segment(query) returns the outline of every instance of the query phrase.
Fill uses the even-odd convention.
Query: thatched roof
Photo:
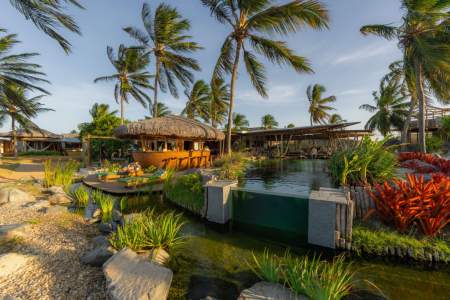
[[[219,130],[207,125],[194,120],[179,116],[170,115],[170,116],[161,117],[143,120],[123,125],[115,129],[114,133],[117,138],[130,138],[137,139],[143,137],[158,139],[156,138],[177,138],[189,140],[223,140],[225,137],[224,133]]]
[[[40,140],[45,139],[54,140],[52,139],[58,140],[62,137],[61,136],[53,133],[44,129],[39,128],[36,124],[32,123],[29,127],[28,129],[17,129],[16,131],[16,135],[18,139],[38,139]],[[12,131],[8,132],[0,133],[0,137],[11,138],[12,138]]]

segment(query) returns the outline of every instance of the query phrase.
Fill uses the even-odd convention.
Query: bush
[[[59,161],[55,163],[50,160],[46,160],[44,164],[44,186],[48,188],[54,186],[62,186],[66,191],[73,182],[74,177],[76,172],[79,168],[79,163],[73,160],[70,160],[66,162],[61,162]]]
[[[87,189],[83,186],[81,186],[79,187],[70,193],[70,195],[73,199],[77,207],[87,207],[89,199],[89,193]]]
[[[219,159],[214,162],[214,166],[219,168],[218,172],[218,176],[220,179],[231,180],[236,180],[241,177],[245,174],[245,170],[248,165],[249,159],[245,154],[238,152],[232,152],[232,155],[226,155]]]
[[[354,148],[344,150],[334,153],[329,162],[329,168],[331,175],[335,181],[343,185],[364,185],[371,184],[388,180],[394,177],[397,164],[397,160],[391,149],[393,146],[388,147],[384,145],[389,138],[388,137],[380,141],[373,141],[368,137],[364,137],[362,141]]]
[[[19,153],[19,156],[23,157],[30,156],[61,156],[63,155],[59,152],[57,151],[30,151],[26,152],[23,152]]]
[[[429,136],[431,137],[426,137],[426,147],[427,151],[437,153],[441,151],[443,146],[444,142],[441,137],[437,136]]]
[[[201,214],[203,209],[204,201],[204,190],[202,184],[202,178],[201,174],[197,173],[193,173],[185,175],[179,176],[174,176],[173,172],[169,172],[166,176],[164,187],[164,193],[167,198],[178,205],[196,213]]]

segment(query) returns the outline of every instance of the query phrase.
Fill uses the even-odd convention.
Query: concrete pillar
[[[237,187],[237,181],[221,180],[217,181],[213,181],[209,182],[205,185],[205,200],[206,205],[205,210],[205,215],[207,220],[216,223],[222,224],[226,224],[231,218],[231,211],[232,201],[231,188]]]

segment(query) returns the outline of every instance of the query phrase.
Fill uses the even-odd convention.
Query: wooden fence
[[[349,192],[350,199],[354,202],[355,208],[355,212],[353,217],[356,219],[362,219],[367,213],[370,209],[374,209],[375,205],[373,201],[370,197],[368,191],[371,188],[367,186],[366,187],[360,186],[354,186],[345,189],[348,194]]]

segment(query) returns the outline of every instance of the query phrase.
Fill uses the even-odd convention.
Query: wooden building
[[[426,120],[425,125],[426,123],[426,135],[430,136],[440,131],[442,127],[442,119],[446,116],[450,116],[450,108],[446,108],[433,106],[428,106],[425,116]],[[410,127],[408,133],[408,142],[413,145],[418,144],[418,133],[419,129],[418,126],[417,113],[417,109],[411,121]]]

